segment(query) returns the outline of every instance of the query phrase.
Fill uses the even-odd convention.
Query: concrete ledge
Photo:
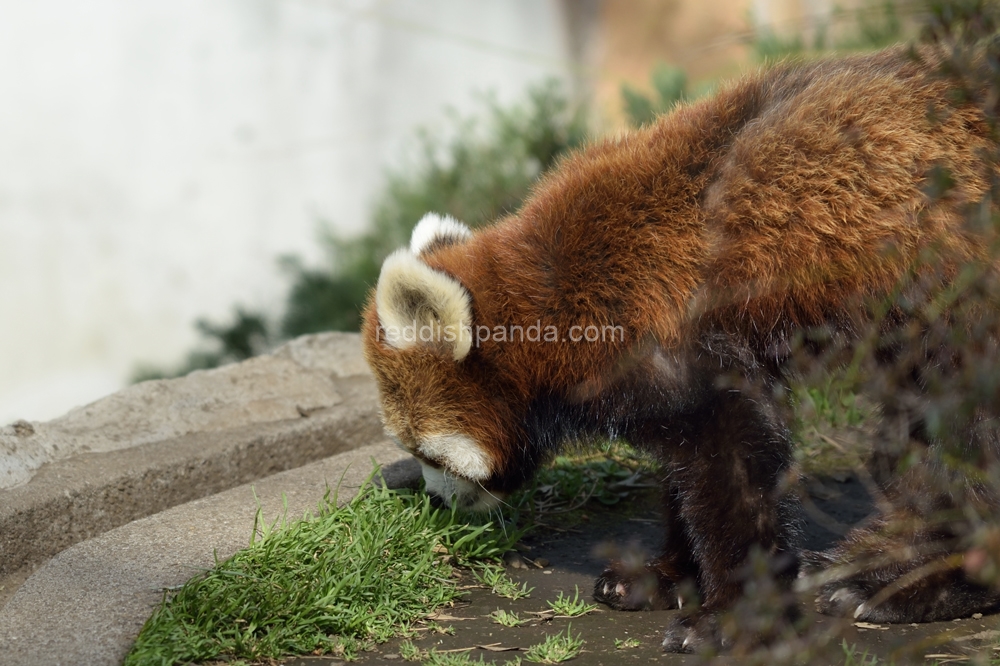
[[[390,487],[414,486],[421,476],[418,463],[389,442],[361,448],[179,506],[113,530],[65,550],[34,573],[0,611],[0,654],[5,665],[99,666],[121,663],[146,619],[161,600],[163,589],[182,584],[199,570],[213,566],[214,556],[227,557],[249,542],[256,510],[255,492],[267,519],[280,515],[287,500],[287,516],[294,519],[315,508],[328,486],[335,487],[343,475],[340,500],[347,501],[370,472],[373,457],[383,468],[383,476]]]
[[[375,387],[361,356],[360,341],[355,334],[324,334],[297,339],[268,356],[174,380],[145,382],[43,425],[19,422],[0,430],[0,488],[0,578],[37,565],[71,545],[138,518],[257,479],[382,439]]]

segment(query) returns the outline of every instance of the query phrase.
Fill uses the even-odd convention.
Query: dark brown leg
[[[695,568],[700,604],[698,611],[678,618],[667,630],[663,646],[669,651],[689,652],[706,643],[721,647],[724,637],[719,634],[717,617],[732,607],[743,593],[746,569],[751,551],[758,550],[769,562],[769,568],[782,589],[789,589],[797,571],[798,509],[790,490],[791,443],[788,434],[773,410],[757,396],[752,397],[736,390],[719,390],[682,424],[672,424],[675,433],[664,445],[670,490],[676,495],[677,523],[683,528],[687,553]]]
[[[614,400],[592,404],[594,415],[626,414],[614,432],[658,457],[662,466],[665,516],[665,546],[658,557],[648,562],[614,563],[597,581],[595,597],[618,609],[675,608],[683,601],[682,615],[667,629],[664,648],[676,652],[692,651],[702,644],[722,645],[718,618],[742,598],[752,552],[760,555],[784,605],[797,570],[798,507],[791,486],[792,447],[789,434],[774,403],[773,380],[766,367],[756,362],[752,353],[729,338],[712,334],[693,345],[687,358],[653,354],[611,391]]]

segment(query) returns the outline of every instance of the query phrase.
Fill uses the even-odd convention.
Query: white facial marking
[[[418,448],[419,452],[431,459],[439,462],[462,477],[474,481],[483,481],[491,476],[492,466],[490,456],[472,439],[464,435],[454,434],[424,437]]]
[[[471,237],[471,231],[463,224],[450,216],[433,213],[428,213],[421,219],[412,232],[410,244],[410,250],[414,255],[418,255],[438,240],[450,240],[458,242],[463,241]]]
[[[441,497],[449,507],[454,506],[461,510],[474,512],[487,511],[497,506],[500,500],[477,485],[465,479],[449,474],[444,470],[432,466],[421,461],[422,471],[427,492]]]

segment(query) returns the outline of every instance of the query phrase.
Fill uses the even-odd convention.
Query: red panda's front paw
[[[718,617],[713,613],[697,613],[691,616],[681,615],[673,618],[666,630],[664,640],[662,644],[664,651],[674,653],[694,653],[709,650],[715,652],[719,651],[723,646],[718,624]]]
[[[632,584],[633,582],[622,576],[612,568],[608,568],[598,577],[595,583],[593,597],[597,602],[606,604],[616,610],[640,610],[644,608],[645,604],[641,590]]]
[[[662,580],[655,570],[647,566],[636,572],[631,573],[622,571],[620,567],[613,564],[596,579],[594,590],[594,600],[604,603],[616,610],[656,610],[677,608],[677,596],[674,584],[670,581]]]
[[[862,590],[848,582],[836,584],[829,584],[823,587],[816,599],[817,610],[821,613],[828,615],[858,619],[868,619],[862,617],[866,611],[865,602],[869,596]]]

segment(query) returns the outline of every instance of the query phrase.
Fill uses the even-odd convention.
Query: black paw
[[[641,610],[653,608],[656,585],[655,577],[648,575],[629,576],[621,573],[612,568],[608,568],[595,580],[594,593],[594,600],[607,605],[616,610]]]
[[[665,652],[678,653],[698,653],[711,652],[716,653],[724,648],[723,642],[719,628],[718,616],[713,613],[701,613],[690,616],[679,616],[674,618],[667,627],[662,645]]]
[[[836,583],[828,584],[822,587],[816,599],[816,607],[818,612],[828,615],[842,617],[847,617],[859,620],[869,620],[869,609],[866,604],[870,596],[865,590],[847,580]]]
[[[872,585],[866,585],[862,576],[852,576],[822,584],[815,599],[816,610],[822,614],[868,621],[867,614],[870,610],[866,603],[873,595]],[[833,551],[819,552],[803,551],[800,556],[801,566],[798,578],[821,577],[831,573],[836,574],[838,568],[847,566],[843,557]]]
[[[661,579],[654,570],[645,567],[634,573],[623,572],[613,566],[605,570],[596,580],[594,590],[594,600],[604,603],[616,610],[652,610],[671,609],[679,607],[674,584]]]
[[[891,582],[852,579],[828,584],[822,587],[816,601],[818,611],[825,614],[851,618],[855,620],[876,623],[892,623],[935,622],[969,617],[976,613],[994,613],[1000,606],[1000,594],[993,589],[970,583],[962,577],[962,572],[945,572],[952,575],[931,576],[900,589],[894,589],[899,578]]]

